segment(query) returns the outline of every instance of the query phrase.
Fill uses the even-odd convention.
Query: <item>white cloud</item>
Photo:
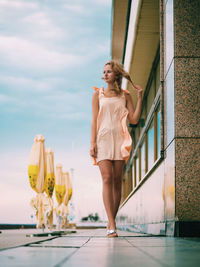
[[[16,37],[0,36],[0,56],[3,58],[4,64],[12,66],[20,69],[27,70],[32,70],[40,73],[42,70],[44,73],[60,71],[64,68],[68,68],[70,67],[84,62],[83,57],[73,54],[64,53],[60,53],[56,51],[47,49],[46,47],[22,38]]]
[[[86,121],[91,118],[88,115],[88,101],[90,97],[86,91],[82,91],[74,93],[69,91],[56,90],[55,88],[59,87],[59,84],[66,82],[61,79],[57,78],[51,78],[35,80],[23,77],[2,76],[0,79],[0,84],[6,84],[7,89],[11,95],[0,94],[0,104],[7,104],[2,107],[2,111],[5,113],[15,113],[15,115],[20,112],[30,112],[34,111],[34,114],[40,118],[47,119],[71,121]]]
[[[95,0],[95,3],[101,5],[107,6],[111,6],[112,0]]]
[[[29,107],[33,105],[34,105],[35,110],[38,110],[38,114],[43,117],[47,119],[51,118],[54,121],[60,120],[69,121],[87,121],[91,118],[90,117],[88,113],[88,97],[86,93],[82,92],[78,92],[75,94],[73,94],[69,92],[60,92],[59,94],[55,94],[51,93],[51,95],[46,95],[38,101],[34,103],[29,102]]]
[[[11,104],[17,100],[13,97],[11,97],[9,96],[4,94],[0,94],[0,102],[1,104],[6,103],[8,104],[9,102]]]
[[[21,23],[30,30],[31,36],[33,38],[42,39],[51,38],[51,39],[64,37],[66,38],[67,33],[67,29],[65,29],[65,32],[59,27],[55,25],[48,15],[47,13],[39,11],[39,12],[34,13],[29,15],[22,18]]]
[[[96,50],[99,52],[96,54],[100,55],[105,54],[105,55],[109,55],[110,49],[110,43],[108,42],[104,42],[106,43],[100,43],[96,46]]]
[[[88,120],[88,114],[87,114],[83,112],[74,111],[69,113],[67,113],[63,111],[63,113],[60,109],[60,111],[56,113],[54,112],[43,114],[46,115],[48,117],[50,117],[54,119],[58,119],[65,120],[70,121],[68,120],[75,122],[73,121]]]
[[[8,114],[14,114],[17,118],[17,115],[20,111],[25,110],[28,104],[18,97],[2,94],[0,96],[1,111],[4,115],[2,119],[6,121],[6,118]]]
[[[83,6],[89,8],[87,9],[92,8],[97,5],[107,6],[111,6],[112,0],[75,0],[77,1],[73,1],[77,4],[76,5],[83,7]],[[69,6],[74,6],[74,3],[73,4],[69,4]]]
[[[44,79],[35,80],[31,78],[23,77],[19,76],[13,77],[15,76],[9,76],[3,75],[5,76],[0,76],[0,82],[10,87],[8,88],[13,88],[14,90],[19,92],[22,91],[26,91],[27,93],[31,91],[34,92],[47,92],[51,90],[52,88],[52,83]]]
[[[23,9],[27,8],[34,9],[38,7],[37,3],[33,2],[22,1],[14,0],[0,0],[0,8],[15,8],[20,9],[24,8]]]
[[[84,15],[88,14],[88,9],[85,8],[85,6],[78,4],[80,5],[76,4],[65,4],[64,3],[63,8],[65,8],[67,11],[81,14],[86,14]]]

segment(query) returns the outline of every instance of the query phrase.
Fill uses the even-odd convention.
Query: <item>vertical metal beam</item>
[[[125,38],[124,41],[123,53],[122,60],[122,64],[124,64],[126,49],[126,47],[128,35],[129,22],[130,16],[131,6],[132,0],[129,0],[128,3],[127,13],[126,22]]]
[[[141,147],[139,147],[138,157],[139,163],[139,181],[141,181]]]
[[[145,136],[145,173],[147,173],[148,169],[148,136],[146,131]]]
[[[155,162],[158,156],[158,150],[157,152],[158,148],[158,137],[157,130],[158,132],[157,117],[158,119],[157,111],[155,111],[154,114],[154,162]]]
[[[138,186],[137,185],[137,178],[136,180],[137,176],[136,178],[137,172],[136,159],[135,157],[133,161],[134,171],[134,187]]]

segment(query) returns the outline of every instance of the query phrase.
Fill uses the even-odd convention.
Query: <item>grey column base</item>
[[[136,224],[132,225],[130,224],[118,225],[118,229],[127,231],[132,232],[143,233],[160,236],[164,236],[183,237],[200,237],[200,221],[169,221],[162,223],[142,224]]]
[[[200,237],[200,221],[179,221],[175,222],[175,233],[174,231],[175,236],[180,237]]]
[[[117,227],[118,229],[127,231],[132,232],[154,235],[161,236],[165,236],[165,223],[153,223],[151,224],[133,224],[135,225],[129,224],[117,225]]]

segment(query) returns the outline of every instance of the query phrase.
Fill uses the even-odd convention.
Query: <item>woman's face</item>
[[[111,65],[108,64],[104,66],[103,76],[103,80],[107,83],[114,83],[115,79],[115,75],[112,69]]]

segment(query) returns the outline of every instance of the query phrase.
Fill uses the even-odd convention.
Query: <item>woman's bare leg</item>
[[[103,200],[104,204],[108,219],[109,228],[112,229],[116,229],[115,218],[115,212],[113,196],[113,165],[111,161],[109,160],[103,160],[98,163],[98,164],[101,173],[103,185]]]
[[[113,162],[113,192],[114,210],[114,218],[116,217],[119,207],[121,199],[122,183],[122,176],[124,164],[125,162],[122,160],[116,160],[114,161]]]

